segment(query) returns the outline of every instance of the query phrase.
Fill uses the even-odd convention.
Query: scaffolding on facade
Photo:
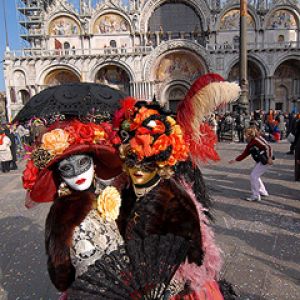
[[[16,0],[16,7],[18,12],[18,16],[20,27],[20,36],[24,43],[24,46],[27,47],[41,49],[41,40],[44,35],[43,28],[44,28],[42,14],[45,10],[54,0]]]
[[[18,12],[18,19],[20,26],[20,36],[23,42],[23,48],[38,49],[42,49],[41,41],[46,34],[44,30],[44,25],[43,12],[55,1],[60,1],[58,0],[15,0],[17,12]],[[97,3],[102,2],[99,0],[64,0],[61,2],[66,2],[73,5],[75,9],[79,9],[81,15],[89,14],[92,7],[95,7]]]

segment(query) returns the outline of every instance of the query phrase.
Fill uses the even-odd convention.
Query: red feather
[[[223,77],[218,74],[209,73],[199,77],[192,85],[183,101],[178,105],[177,112],[177,121],[184,130],[185,135],[189,137],[190,151],[190,155],[195,164],[199,160],[206,162],[209,160],[213,160],[216,161],[220,159],[218,154],[215,149],[215,147],[217,140],[216,136],[208,124],[201,124],[199,129],[200,133],[200,137],[198,141],[193,139],[194,135],[192,124],[197,116],[193,106],[194,96],[198,92],[209,84],[215,82],[219,82],[224,81]]]
[[[137,101],[137,100],[132,97],[126,97],[125,99],[121,100],[120,104],[123,109],[124,109],[125,117],[128,118],[132,115],[134,111],[134,107]]]
[[[120,101],[120,104],[121,108],[115,112],[112,123],[114,129],[118,129],[125,118],[128,119],[132,115],[134,111],[134,107],[137,101],[137,100],[132,97],[126,97]]]
[[[192,128],[191,124],[195,118],[195,114],[192,103],[193,103],[193,96],[202,89],[210,83],[224,81],[223,77],[218,74],[213,73],[209,73],[202,76],[198,77],[189,90],[186,96],[183,101],[180,102],[177,108],[177,120],[187,134],[192,134]]]
[[[217,142],[217,138],[215,134],[207,123],[203,123],[200,127],[200,133],[201,137],[198,141],[190,140],[190,154],[192,159],[194,163],[197,163],[197,160],[202,160],[200,161],[206,162],[209,160],[217,161],[221,159],[220,158],[216,150],[215,151],[215,146]]]
[[[120,125],[124,119],[124,117],[125,113],[123,108],[122,108],[118,110],[114,113],[114,116],[112,121],[113,129],[118,130],[120,126]]]

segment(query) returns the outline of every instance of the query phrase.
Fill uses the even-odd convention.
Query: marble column
[[[156,45],[158,46],[160,43],[160,37],[159,32],[155,32],[156,40]]]

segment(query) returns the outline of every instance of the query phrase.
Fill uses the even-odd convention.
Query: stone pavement
[[[230,166],[227,161],[238,155],[244,149],[245,144],[223,143],[218,145],[222,160],[217,164],[206,165],[202,169],[214,200],[215,223],[214,227],[217,242],[223,250],[224,264],[221,274],[221,278],[225,278],[233,284],[239,294],[239,299],[272,300],[300,300],[300,234],[300,182],[293,182],[293,157],[284,154],[288,149],[286,142],[274,145],[276,159],[275,163],[265,175],[264,180],[271,195],[269,198],[258,203],[248,202],[241,199],[247,196],[250,187],[249,174],[253,163],[251,159]],[[9,174],[0,174],[0,246],[0,299],[56,300],[58,295],[49,280],[46,268],[46,260],[44,246],[44,223],[50,204],[42,204],[28,211],[24,206],[25,193],[21,187],[21,171],[14,171]]]
[[[220,163],[204,167],[204,172],[207,184],[210,188],[214,201],[216,221],[214,227],[216,239],[224,254],[224,265],[221,276],[233,284],[239,295],[239,299],[272,300],[300,300],[300,182],[294,182],[294,163],[293,156],[286,155],[289,146],[285,143],[272,144],[276,158],[274,164],[262,178],[270,194],[269,198],[259,202],[250,202],[243,200],[249,193],[250,188],[249,175],[254,164],[253,160],[249,158],[233,165],[228,165],[228,160],[233,159],[244,149],[245,144],[221,144],[217,145],[222,159]]]

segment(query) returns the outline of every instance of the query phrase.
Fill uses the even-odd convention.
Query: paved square
[[[233,283],[241,299],[270,300],[298,300],[300,293],[300,233],[300,182],[295,182],[293,176],[293,157],[285,154],[290,146],[284,142],[279,144],[273,144],[276,158],[275,163],[265,175],[263,179],[271,196],[260,202],[248,202],[243,200],[249,193],[250,188],[249,175],[253,162],[251,158],[231,166],[227,162],[238,155],[246,144],[228,143],[222,143],[218,145],[219,152],[222,158],[220,163],[205,165],[202,170],[214,201],[215,222],[213,226],[215,231],[217,242],[223,250],[224,265],[220,276]],[[0,216],[0,239],[1,243],[0,260],[0,299],[7,300],[23,299],[38,300],[56,300],[59,295],[49,280],[46,268],[46,259],[44,245],[44,224],[50,205],[42,204],[28,211],[24,206],[25,193],[21,186],[21,170],[5,174],[0,173],[0,201],[1,205]],[[21,163],[20,169],[25,165]]]

